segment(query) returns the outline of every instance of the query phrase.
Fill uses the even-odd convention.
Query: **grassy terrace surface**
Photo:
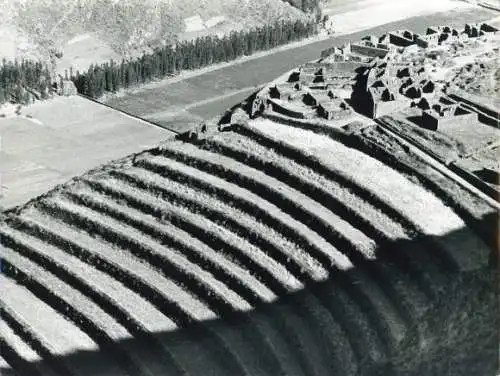
[[[270,375],[406,375],[429,374],[428,364],[439,354],[449,355],[456,343],[467,349],[466,331],[471,330],[473,339],[488,346],[495,341],[485,323],[495,322],[488,261],[492,252],[469,221],[484,212],[466,210],[472,199],[454,206],[451,198],[430,187],[399,165],[377,159],[351,137],[329,129],[298,129],[264,119],[190,143],[172,140],[159,147],[91,172],[17,209],[4,213],[0,226],[4,322],[2,340],[3,371],[10,372],[9,367],[21,375]],[[483,327],[463,320],[474,312],[480,312]],[[466,359],[480,356],[468,348]]]

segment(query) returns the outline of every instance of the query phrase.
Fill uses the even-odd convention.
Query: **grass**
[[[227,228],[233,232],[247,239],[253,244],[269,253],[271,257],[283,264],[291,271],[295,270],[298,275],[308,275],[316,280],[326,278],[327,272],[303,250],[280,234],[259,221],[259,219],[222,202],[211,196],[200,191],[192,190],[186,186],[160,178],[156,178],[156,182],[148,180],[152,178],[144,174],[138,175],[134,174],[124,174],[119,177],[139,188],[143,188],[167,201],[174,202],[202,215]]]
[[[61,97],[22,108],[22,115],[32,115],[41,125],[23,117],[13,117],[0,119],[0,130],[2,134],[2,161],[2,196],[0,205],[7,209],[21,204],[74,177],[111,160],[124,157],[141,149],[156,146],[158,142],[174,134],[163,129],[147,124],[80,97]]]
[[[215,154],[212,158],[205,152],[198,149],[193,149],[185,147],[181,150],[176,150],[176,145],[163,145],[161,152],[175,159],[180,159],[189,164],[194,165],[205,170],[207,169],[214,173],[216,169],[220,169],[220,176],[225,176],[225,179],[240,179],[245,176],[247,187],[251,185],[256,185],[257,181],[261,182],[266,181],[266,186],[259,189],[259,194],[262,194],[262,189],[272,191],[276,189],[275,186],[279,184],[278,180],[273,179],[271,184],[270,178],[262,174],[258,174],[258,180],[251,180],[256,178],[249,179],[250,172],[246,173],[243,171],[249,168],[240,163],[236,164],[225,157],[220,157]],[[388,338],[389,341],[399,342],[401,339],[402,328],[404,319],[397,316],[401,315],[406,316],[401,312],[396,312],[399,308],[404,312],[404,308],[400,306],[396,309],[387,299],[380,294],[379,287],[365,274],[365,270],[361,271],[357,270],[356,277],[352,276],[356,281],[351,283],[357,283],[363,286],[363,291],[369,296],[370,302],[376,307],[372,307],[376,314],[393,316],[390,320],[379,321],[383,326],[387,325],[383,331],[389,331]],[[331,233],[332,227],[328,228],[327,221],[318,217],[307,212],[311,207],[305,207],[306,203],[302,202],[298,205],[296,200],[289,199],[285,193],[288,188],[284,190],[276,190],[273,196],[274,203],[278,200],[284,201],[281,209],[293,207],[300,212],[302,217],[309,217],[307,224],[324,236],[333,244],[337,243],[338,239],[333,234],[333,240]],[[352,249],[352,244],[344,243],[342,250],[354,259],[356,250]],[[336,263],[335,258],[339,256],[333,256],[330,262]],[[225,161],[223,167],[220,164],[223,159]],[[342,258],[346,257],[344,254],[340,253]],[[214,158],[219,161],[214,163]],[[256,171],[251,174],[257,175]],[[356,258],[357,262],[361,259]],[[389,286],[384,285],[386,289]]]
[[[266,282],[270,285],[276,285],[276,288],[295,290],[301,285],[284,267],[271,258],[260,249],[254,246],[247,240],[233,233],[224,227],[215,223],[208,219],[197,215],[183,208],[176,208],[172,204],[165,202],[160,205],[147,194],[116,180],[112,180],[104,184],[109,188],[115,187],[117,193],[121,194],[123,198],[131,199],[135,197],[136,202],[149,207],[150,212],[155,207],[158,215],[168,221],[178,213],[180,221],[185,221],[195,226],[217,241],[229,244],[227,255],[231,258],[237,257],[251,264],[250,269],[259,270],[262,278],[266,278]],[[232,254],[235,250],[238,254]]]
[[[341,170],[354,182],[377,195],[386,202],[397,208],[419,226],[422,231],[427,234],[439,235],[463,227],[463,222],[455,213],[447,208],[429,192],[422,187],[409,181],[405,176],[381,163],[372,157],[344,145],[327,136],[297,129],[290,133],[286,126],[268,121],[262,123],[256,122],[255,126],[274,137],[279,138],[295,146],[315,155],[320,161],[337,169],[342,166]],[[429,210],[443,217],[430,219],[427,214]],[[384,175],[384,179],[379,178]]]

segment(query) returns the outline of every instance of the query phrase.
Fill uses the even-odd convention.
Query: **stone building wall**
[[[477,113],[473,113],[469,112],[464,114],[441,117],[435,114],[432,114],[427,111],[423,111],[422,116],[422,123],[424,127],[432,130],[436,130],[451,129],[458,126],[469,125],[473,126],[478,121],[478,117]]]
[[[273,111],[289,117],[300,119],[305,119],[305,115],[304,112],[293,110],[283,106],[279,104],[271,99],[268,100],[271,106]]]
[[[402,35],[395,33],[391,32],[390,31],[389,36],[390,43],[398,46],[405,47],[409,46],[415,43],[414,42],[414,41],[405,37]]]
[[[405,98],[396,98],[395,100],[389,101],[378,101],[376,100],[373,104],[372,117],[377,118],[390,113],[402,110],[409,107],[410,101]]]
[[[389,50],[381,48],[365,46],[360,44],[352,44],[351,47],[351,52],[356,53],[368,56],[375,57],[385,57],[389,51]]]

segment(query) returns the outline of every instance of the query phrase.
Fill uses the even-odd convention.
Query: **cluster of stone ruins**
[[[408,108],[421,109],[421,123],[433,130],[455,123],[476,121],[478,116],[470,107],[465,108],[458,100],[446,95],[446,81],[433,79],[428,69],[444,63],[443,53],[449,45],[477,43],[498,36],[498,29],[485,23],[481,24],[467,24],[462,31],[447,26],[429,27],[424,36],[405,30],[390,32],[380,37],[368,36],[355,43],[348,43],[341,47],[333,47],[322,52],[320,61],[308,63],[291,72],[286,79],[273,83],[259,92],[252,103],[250,116],[254,117],[264,112],[273,112],[286,117],[298,119],[308,119],[319,118],[326,122],[349,118],[356,111],[372,119]]]

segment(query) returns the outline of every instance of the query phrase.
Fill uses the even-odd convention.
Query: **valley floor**
[[[203,119],[207,120],[221,114],[227,109],[255,92],[257,87],[270,81],[284,72],[319,57],[319,52],[334,45],[340,45],[351,40],[356,40],[366,35],[380,35],[390,30],[407,29],[417,32],[425,31],[427,25],[442,25],[446,24],[461,26],[468,22],[476,22],[490,20],[498,13],[458,2],[458,9],[429,15],[412,17],[359,31],[310,43],[294,45],[294,48],[281,48],[274,52],[258,54],[254,57],[245,58],[213,69],[209,68],[197,72],[185,72],[185,80],[181,77],[150,84],[123,94],[108,98],[104,101],[113,107],[126,110],[164,125],[169,128],[179,131],[189,130]]]
[[[22,108],[20,116],[12,116],[0,119],[1,150],[0,154],[1,166],[1,186],[0,207],[9,208],[21,204],[74,177],[111,160],[123,157],[134,152],[154,146],[174,133],[127,116],[119,112],[77,96],[73,97],[59,97]]]

